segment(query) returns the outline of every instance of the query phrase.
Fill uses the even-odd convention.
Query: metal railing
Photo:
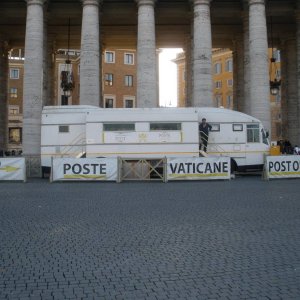
[[[202,133],[205,137],[207,141],[207,149],[208,147],[208,141],[209,137],[205,132],[201,131],[199,131],[200,135],[199,142],[199,152],[200,154],[202,150],[203,151],[202,147],[204,144],[202,143],[202,139],[201,135]],[[227,151],[218,144],[210,144],[210,148],[214,147],[213,151],[220,152],[221,152],[221,157],[223,152],[224,153]],[[208,152],[207,150],[206,154]]]
[[[81,148],[79,153],[83,153],[86,152],[85,146],[81,143],[85,142],[85,134],[83,133],[81,133],[73,139],[70,144],[64,146],[60,152],[60,153],[62,157],[69,154],[71,151],[72,150],[77,147],[77,148]]]

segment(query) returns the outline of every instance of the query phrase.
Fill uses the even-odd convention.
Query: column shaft
[[[287,139],[294,145],[298,143],[299,139],[299,129],[298,98],[297,75],[297,53],[296,40],[293,39],[286,42],[286,51],[288,55],[286,57],[286,93],[287,125]]]
[[[282,43],[281,46],[281,55],[280,53],[281,59],[281,78],[282,82],[281,87],[281,118],[282,122],[281,131],[281,138],[286,139],[287,139],[288,135],[288,118],[287,99],[288,95],[287,94],[287,80],[288,82],[287,75],[287,52],[285,43]]]
[[[271,117],[270,102],[269,79],[268,68],[269,64],[268,53],[267,32],[265,8],[265,0],[249,0],[249,43],[250,65],[250,114],[261,120],[266,130],[271,131]]]
[[[244,3],[244,11],[248,11],[243,13],[243,43],[244,53],[243,58],[244,56],[243,63],[244,72],[243,79],[243,94],[244,96],[242,102],[240,106],[240,111],[248,114],[252,113],[250,111],[250,67],[249,46],[249,21],[248,4]]]
[[[157,107],[158,103],[157,94],[158,96],[157,87],[156,74],[157,69],[156,64],[156,50],[155,27],[154,0],[136,0],[138,5],[138,26],[137,49],[137,107]]]
[[[47,59],[47,88],[46,93],[47,91],[46,104],[44,105],[54,105],[55,101],[54,90],[54,76],[55,78],[54,74],[55,70],[54,65],[55,61],[54,60],[54,55],[53,44],[52,40],[48,37],[47,50],[47,55],[46,53]]]
[[[7,49],[5,43],[5,42],[0,40],[0,157],[6,149],[7,143],[8,121],[8,109],[7,89],[8,67],[8,56]]]
[[[194,39],[193,56],[193,74],[194,78],[193,91],[193,102],[194,106],[213,106],[212,77],[212,43],[211,30],[210,7],[210,0],[194,0],[194,34],[193,41]]]
[[[185,49],[185,106],[188,107],[194,106],[193,105],[193,101],[192,103],[193,95],[192,80],[193,76],[192,71],[193,70],[192,53],[191,45],[189,44],[188,43]]]
[[[244,100],[244,49],[243,42],[242,38],[237,38],[234,44],[235,44],[233,56],[233,98],[234,110],[241,111],[243,111],[245,105]]]
[[[100,54],[99,41],[100,43],[99,34],[99,0],[82,0],[83,4],[82,26],[81,39],[80,73],[80,104],[85,105],[90,105],[99,106],[100,102]]]
[[[24,76],[24,85],[23,89],[24,93],[23,100],[23,152],[25,156],[40,156],[41,132],[41,115],[43,104],[42,100],[43,82],[43,42],[44,38],[43,31],[43,6],[44,0],[27,0],[27,17],[26,26],[25,49]]]

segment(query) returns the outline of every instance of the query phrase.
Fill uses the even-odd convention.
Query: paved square
[[[231,181],[203,182],[143,183],[139,182],[109,183],[49,183],[45,180],[31,180],[27,183],[10,183],[0,182],[0,299],[175,299],[300,299],[300,180],[262,181],[259,176],[237,178]]]

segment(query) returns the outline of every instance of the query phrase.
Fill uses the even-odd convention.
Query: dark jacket
[[[209,133],[209,132],[212,128],[212,126],[211,125],[207,123],[204,125],[206,125],[205,128],[201,122],[199,125],[199,130],[201,137],[208,137]]]

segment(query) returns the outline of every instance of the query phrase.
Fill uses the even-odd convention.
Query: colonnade
[[[267,130],[271,130],[271,112],[270,108],[268,43],[265,0],[240,0],[244,3],[243,16],[243,33],[235,38],[234,45],[234,69],[236,109],[248,113],[261,120]],[[44,25],[44,7],[46,0],[27,0],[27,12],[25,50],[24,97],[23,102],[23,151],[24,155],[40,155],[40,119],[42,108],[47,101],[43,100],[43,81],[49,72],[43,72],[45,65],[43,58],[47,52],[44,48],[50,43],[45,42]],[[191,22],[191,42],[187,43],[187,77],[192,81],[187,84],[189,98],[187,102],[189,106],[213,106],[212,53],[212,40],[211,7],[213,0],[191,0],[193,15]],[[80,104],[100,106],[101,76],[101,25],[101,6],[102,0],[81,0],[82,4],[80,84]],[[157,90],[156,41],[155,10],[156,0],[135,0],[137,7],[137,107],[158,107]],[[293,42],[286,41],[286,57],[287,61],[284,75],[287,80],[284,86],[286,102],[286,121],[288,125],[287,136],[295,143],[300,143],[299,120],[300,76],[296,75],[300,73],[300,23],[297,17],[298,30]],[[0,71],[4,70],[7,64],[1,54],[0,61]],[[1,133],[4,127],[2,125],[4,118],[3,110],[0,110],[1,116],[0,127]],[[0,90],[0,105],[4,101],[3,93],[4,89]],[[4,51],[0,43],[0,54]]]

